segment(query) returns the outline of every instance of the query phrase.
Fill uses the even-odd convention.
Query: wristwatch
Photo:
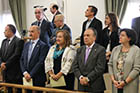
[[[124,81],[125,85],[128,84],[125,79]]]

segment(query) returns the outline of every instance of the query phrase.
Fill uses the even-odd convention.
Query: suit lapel
[[[36,20],[35,25],[38,25],[38,21],[37,22]]]
[[[6,40],[8,39],[5,39],[2,46],[1,50],[2,52],[2,56],[5,58],[7,54],[6,51],[7,53],[6,47],[5,49],[6,45]]]
[[[45,20],[44,18],[40,26],[40,28],[42,28],[44,24]]]
[[[95,22],[96,18],[94,18],[90,24],[89,27],[95,27]]]
[[[113,62],[114,60],[114,65],[117,66],[118,57],[121,50],[121,46],[122,48],[121,44],[118,49],[117,47],[116,54],[114,51],[113,60],[114,58]],[[117,67],[115,70],[117,71]]]
[[[81,56],[82,64],[85,65],[85,58],[86,46],[84,46],[82,53],[84,55]]]
[[[30,43],[31,42],[28,42],[26,48],[26,52],[25,53],[26,57],[26,61],[24,62],[28,62],[28,54]]]
[[[24,48],[25,50],[24,49],[25,52],[24,53],[25,57],[25,61],[24,62],[26,65],[27,67],[28,61],[28,54],[30,43],[29,41],[28,44],[27,42]]]
[[[11,50],[12,46],[15,41],[15,39],[18,37],[15,36],[8,46],[8,47],[6,54],[7,58],[10,52],[7,52]]]
[[[88,21],[87,19],[84,24],[84,30],[83,28],[84,32],[86,29],[86,25]],[[84,33],[83,32],[83,34],[84,34]]]

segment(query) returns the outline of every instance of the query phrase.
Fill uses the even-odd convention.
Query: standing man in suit
[[[25,43],[21,58],[20,63],[21,69],[25,79],[28,81],[31,81],[29,80],[33,79],[33,85],[36,86],[40,86],[44,87],[45,85],[46,78],[44,65],[44,61],[49,49],[49,46],[47,45],[39,39],[40,32],[40,28],[39,27],[34,25],[35,26],[31,26],[29,30],[29,35],[31,39],[31,41],[30,41],[26,43]]]
[[[54,4],[53,3],[50,7],[50,10],[53,15],[54,15],[52,21],[52,22],[54,26],[55,29],[56,27],[54,23],[54,20],[56,15],[61,14],[61,11],[60,13],[58,5]]]
[[[37,21],[34,22],[30,25],[35,25],[39,26],[41,31],[40,32],[40,40],[41,40],[48,45],[50,45],[49,41],[51,36],[52,36],[53,30],[54,30],[53,26],[51,22],[45,20],[43,14],[43,9],[39,8],[36,8],[35,11],[35,16],[37,20]]]
[[[85,17],[89,18],[83,23],[82,31],[81,35],[81,39],[80,44],[81,46],[84,45],[85,45],[83,38],[84,36],[84,32],[87,28],[91,27],[96,29],[97,33],[97,36],[96,43],[99,43],[100,45],[101,41],[100,39],[101,39],[102,26],[102,22],[95,17],[98,11],[98,9],[94,6],[90,6],[92,5],[88,6],[88,8],[85,12]]]
[[[103,91],[105,90],[105,86],[103,78],[103,74],[105,69],[105,60],[106,62],[105,49],[103,47],[96,43],[95,42],[97,35],[96,29],[92,28],[88,28],[84,33],[84,41],[85,45],[80,47],[77,51],[77,56],[76,54],[75,61],[73,63],[73,71],[75,75],[78,79],[78,90],[81,91],[96,93],[104,93]]]
[[[24,43],[24,41],[20,39],[17,36],[16,38],[15,32],[16,34],[16,29],[12,24],[8,24],[5,28],[5,32],[4,32],[6,39],[3,40],[2,43],[0,51],[0,64],[3,74],[4,81],[7,83],[11,83],[22,84],[22,74],[20,68],[20,59]],[[8,89],[8,93],[12,93],[12,89]]]
[[[140,49],[140,24],[139,26],[140,22],[140,17],[137,17],[133,19],[132,22],[132,26],[131,27],[135,30],[137,34],[137,39],[138,37],[136,44]]]

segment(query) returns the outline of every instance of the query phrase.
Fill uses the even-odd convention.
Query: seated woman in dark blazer
[[[139,87],[139,81],[140,65],[140,50],[138,46],[134,45],[136,41],[136,32],[135,34],[134,30],[128,29],[122,29],[120,33],[120,38],[119,43],[120,41],[121,45],[119,45],[114,48],[113,49],[108,65],[110,76],[111,74],[111,79],[113,84],[112,93],[138,93]]]
[[[45,61],[45,70],[46,74],[50,74],[49,75],[53,80],[57,81],[61,76],[65,76],[64,77],[66,83],[66,87],[56,87],[62,89],[73,90],[74,88],[74,74],[71,70],[71,67],[76,54],[76,49],[75,51],[74,46],[71,45],[71,38],[69,32],[67,31],[59,30],[61,31],[57,31],[56,36],[56,45],[53,45],[50,49]]]
[[[111,53],[112,49],[116,46],[119,45],[119,32],[120,28],[119,28],[117,16],[113,13],[108,13],[107,15],[106,13],[105,20],[105,25],[107,25],[107,27],[103,29],[102,34],[102,40],[101,45],[105,47],[106,49],[106,59],[108,63]],[[107,64],[106,62],[106,67],[105,72],[108,72]]]

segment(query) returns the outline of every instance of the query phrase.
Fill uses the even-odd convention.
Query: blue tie
[[[33,43],[35,42],[30,42],[30,44],[28,52],[28,62],[29,62],[32,54],[33,48]]]

